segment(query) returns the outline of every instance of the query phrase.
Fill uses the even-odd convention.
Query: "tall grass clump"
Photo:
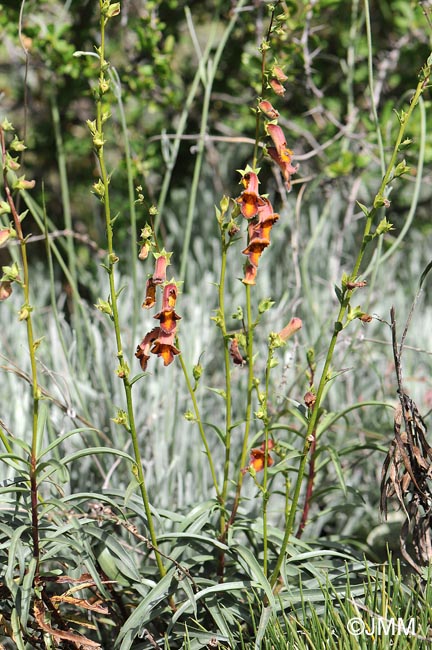
[[[401,36],[375,74],[374,33],[368,2],[353,1],[348,15],[335,14],[332,2],[236,4],[194,8],[175,2],[124,3],[100,0],[76,18],[69,3],[23,4],[16,17],[24,71],[24,122],[10,107],[0,126],[2,169],[0,245],[5,253],[0,284],[2,403],[0,414],[1,467],[0,638],[6,648],[350,648],[423,647],[430,642],[430,581],[429,471],[432,454],[427,438],[427,418],[415,404],[430,404],[411,378],[428,376],[428,328],[417,326],[415,307],[427,290],[430,256],[415,215],[422,210],[430,151],[426,124],[432,59],[422,35],[425,62],[417,74],[403,60],[409,40]],[[43,118],[37,126],[30,121],[28,87],[36,94],[32,57],[42,86],[48,81],[53,154],[45,159]],[[332,70],[321,50],[340,58],[338,25],[344,63]],[[386,87],[397,81],[405,88],[397,100]],[[337,25],[323,28],[319,11]],[[18,38],[5,24],[7,39]]]

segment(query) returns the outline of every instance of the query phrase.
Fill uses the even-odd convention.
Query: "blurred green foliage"
[[[3,2],[0,8],[0,27],[5,35],[0,46],[0,81],[3,91],[1,113],[13,114],[15,126],[23,130],[27,97],[26,129],[28,146],[38,154],[27,153],[26,164],[38,181],[43,180],[49,215],[57,226],[62,227],[56,148],[53,134],[52,106],[55,102],[60,114],[63,145],[67,156],[74,222],[97,239],[102,235],[95,205],[85,191],[95,166],[84,120],[92,118],[91,80],[96,62],[93,56],[72,56],[77,51],[92,53],[98,30],[98,3],[82,0],[27,1],[23,7],[20,46],[19,31],[20,2]],[[362,2],[321,1],[317,2],[281,2],[276,15],[281,28],[272,34],[269,67],[275,60],[288,76],[285,97],[272,97],[289,136],[289,144],[300,156],[326,143],[326,148],[301,163],[301,174],[343,192],[348,179],[376,159],[376,130],[371,117],[364,7]],[[173,134],[199,62],[198,48],[204,48],[212,28],[219,34],[235,9],[235,2],[130,1],[122,3],[121,19],[114,25],[109,44],[109,60],[117,71],[131,141],[135,181],[143,187],[148,203],[156,203],[167,161],[161,134]],[[257,2],[242,9],[230,41],[226,47],[213,86],[208,132],[217,138],[254,137],[256,96],[261,94],[259,47],[266,36],[270,3]],[[383,133],[385,145],[393,137],[392,110],[413,86],[413,64],[419,66],[428,53],[429,40],[425,20],[416,1],[391,2],[375,1],[371,8],[371,18],[377,97],[380,114],[388,114],[388,130]],[[233,194],[238,180],[234,170],[250,161],[250,146],[216,141],[208,146],[201,184],[203,193],[210,182],[217,191]],[[198,133],[203,96],[200,89],[188,114],[187,132],[193,139],[182,143],[175,167],[167,208],[181,224],[181,198],[188,190],[194,162],[193,135]],[[112,143],[109,147],[114,178],[112,188],[115,204],[122,218],[127,200],[123,142],[118,111],[113,101]],[[166,234],[170,234],[170,219],[162,219]],[[26,72],[24,46],[28,53],[28,68]],[[432,152],[428,141],[428,160]],[[208,209],[204,200],[203,216]]]

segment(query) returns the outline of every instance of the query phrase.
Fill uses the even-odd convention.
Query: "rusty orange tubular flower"
[[[259,108],[268,118],[273,119],[277,119],[279,116],[279,112],[274,108],[270,102],[266,100],[263,100],[258,103]]]
[[[284,341],[286,341],[293,336],[296,332],[302,328],[302,320],[297,317],[292,317],[288,324],[282,329],[279,333],[280,338]]]
[[[274,224],[279,218],[279,214],[274,213],[272,205],[269,200],[265,198],[264,200],[265,204],[260,207],[258,214],[258,222],[253,225],[253,230],[250,234],[252,238],[255,234],[256,236],[262,239],[268,239],[270,244],[270,233],[271,229]]]
[[[242,283],[253,285],[255,281],[259,259],[264,249],[270,245],[270,232],[273,225],[279,218],[278,214],[274,213],[271,203],[267,198],[263,198],[263,203],[258,210],[258,219],[250,223],[248,230],[249,237],[248,246],[241,252],[249,257],[245,269],[245,276]]]
[[[244,473],[252,469],[256,472],[262,471],[264,468],[266,460],[265,441],[259,448],[255,448],[251,449],[250,456],[249,465],[241,470]],[[274,461],[268,452],[274,448],[275,444],[273,440],[269,438],[267,446],[267,466],[269,467],[273,465]]]
[[[269,83],[274,93],[278,95],[278,96],[282,96],[286,93],[286,89],[283,85],[276,77],[270,79]]]
[[[0,232],[0,247],[5,245],[7,242],[11,237],[11,229],[9,228],[5,229],[1,229]]]
[[[138,346],[135,355],[140,361],[141,368],[144,372],[147,367],[147,363],[150,358],[150,354],[149,354],[151,346],[157,339],[160,334],[160,327],[156,327],[146,334],[144,338]]]
[[[164,365],[166,366],[173,362],[174,356],[180,354],[180,350],[177,349],[174,344],[175,330],[170,334],[166,334],[161,330],[160,334],[151,350],[151,353],[155,354],[159,357],[163,357]]]
[[[248,261],[247,263],[246,261],[245,270],[244,268],[245,273],[244,277],[242,281],[245,284],[254,285],[256,284],[257,266],[255,266]]]
[[[152,279],[155,284],[160,284],[166,281],[166,271],[167,267],[170,263],[170,260],[172,253],[167,253],[164,248],[160,253],[153,253],[156,260],[155,269]]]
[[[162,310],[153,317],[160,321],[160,329],[166,336],[175,333],[176,327],[176,322],[182,318],[177,315],[174,309],[177,296],[177,286],[173,283],[169,283],[164,288],[162,304]]]
[[[291,175],[297,172],[298,166],[293,166],[292,163],[293,152],[289,149],[288,149],[285,136],[281,127],[273,123],[269,123],[266,128],[268,133],[272,139],[275,146],[267,148],[267,152],[278,165],[285,180],[285,184],[288,191],[291,189]]]
[[[173,282],[166,284],[163,291],[162,306],[162,310],[153,317],[160,321],[160,333],[151,349],[151,353],[163,358],[165,367],[173,361],[175,355],[177,355],[181,352],[175,347],[174,342],[176,331],[176,322],[182,318],[176,314],[175,309],[178,290],[177,285]]]
[[[153,253],[156,261],[153,276],[148,278],[146,284],[146,296],[142,306],[143,308],[148,309],[152,308],[155,304],[156,300],[156,287],[166,281],[166,271],[167,267],[170,263],[170,258],[173,253],[167,253],[164,248],[161,252]]]
[[[274,77],[280,81],[283,82],[288,80],[288,77],[279,66],[275,65],[274,65],[272,69],[272,73],[273,77]]]
[[[254,218],[257,214],[260,206],[264,206],[264,200],[258,195],[258,177],[256,173],[252,172],[248,172],[243,175],[242,182],[245,187],[245,189],[235,201],[240,205],[240,210],[243,216],[248,220]]]
[[[142,305],[143,308],[148,309],[152,308],[156,301],[156,284],[152,278],[148,278],[146,285],[146,294],[145,299]]]

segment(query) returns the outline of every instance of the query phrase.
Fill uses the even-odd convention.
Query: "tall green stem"
[[[264,97],[266,86],[266,72],[265,68],[266,64],[266,52],[269,47],[269,42],[272,31],[276,8],[280,4],[280,0],[277,0],[272,9],[269,27],[267,31],[267,35],[261,46],[261,97]],[[261,113],[257,109],[256,113],[255,132],[255,141],[253,155],[253,162],[252,166],[254,170],[257,166],[258,150],[260,138],[260,133]]]
[[[199,408],[194,389],[192,387],[183,357],[183,355],[179,355],[180,363],[182,368],[189,393],[193,403],[196,421],[198,425],[200,434],[208,460],[211,474],[214,486],[218,500],[220,500],[220,492],[215,469],[211,453],[202,422]]]
[[[247,457],[249,441],[249,436],[251,425],[252,403],[252,396],[254,384],[253,349],[253,336],[254,325],[252,319],[251,294],[251,286],[246,283],[246,299],[247,329],[247,346],[248,368],[247,397],[245,416],[245,428],[241,455],[240,460],[240,465],[235,497],[230,519],[228,524],[232,524],[235,518],[239,505],[244,475],[241,470],[245,467]]]
[[[222,492],[219,499],[221,508],[220,515],[220,536],[221,542],[225,540],[227,530],[226,511],[226,501],[228,492],[231,448],[232,410],[231,372],[230,361],[230,352],[229,350],[230,340],[227,333],[225,311],[225,285],[227,261],[227,253],[229,246],[223,226],[224,213],[219,220],[221,232],[222,252],[221,268],[218,289],[219,306],[218,323],[220,327],[223,339],[224,351],[225,393],[225,450],[224,471],[222,488]],[[219,554],[218,565],[218,571],[219,579],[223,580],[225,561],[225,553],[222,549]]]
[[[70,232],[66,239],[67,265],[72,278],[73,286],[77,286],[77,268],[76,257],[73,234],[73,227],[70,198],[65,152],[60,121],[60,115],[55,90],[51,90],[50,95],[51,109],[53,128],[56,145],[62,205],[65,229]],[[82,321],[79,315],[78,297],[75,292],[71,292],[72,306],[72,320],[77,339],[77,347],[79,360],[82,367],[85,365],[86,353],[84,347],[84,340],[82,328]]]
[[[225,281],[226,275],[227,253],[228,247],[225,241],[225,236],[222,231],[222,256],[219,286],[219,301],[220,323],[221,330],[224,342],[224,359],[225,381],[225,451],[224,472],[221,499],[221,503],[222,507],[220,525],[221,533],[223,535],[226,524],[225,509],[228,487],[231,445],[231,428],[232,406],[231,383],[231,373],[229,347],[229,340],[227,334],[225,315]]]
[[[262,512],[263,522],[263,571],[265,576],[267,576],[268,558],[268,542],[267,509],[269,498],[268,486],[269,440],[269,420],[267,408],[270,388],[270,378],[271,366],[273,357],[274,347],[270,339],[265,376],[265,388],[264,393],[260,399],[261,407],[261,415],[264,425],[264,471],[262,487],[263,497],[263,508]]]
[[[104,152],[104,138],[103,125],[108,117],[108,113],[104,109],[102,98],[109,88],[109,84],[105,75],[108,65],[105,59],[105,28],[109,18],[106,12],[104,0],[99,0],[101,12],[100,26],[101,40],[99,51],[100,68],[99,73],[99,85],[96,94],[96,127],[93,133],[93,139],[99,164],[102,188],[100,194],[104,209],[106,229],[108,256],[108,263],[106,267],[109,279],[111,314],[114,325],[117,353],[119,364],[117,373],[122,380],[126,399],[128,420],[127,427],[131,437],[134,453],[135,462],[134,473],[137,478],[148,525],[151,541],[156,551],[155,556],[160,574],[162,578],[166,573],[166,569],[158,552],[157,540],[146,486],[135,421],[132,397],[132,389],[129,379],[129,369],[124,357],[122,344],[114,269],[118,259],[114,252],[113,231],[113,220],[111,216],[110,203],[109,178],[107,173]]]
[[[7,157],[4,130],[0,126],[0,141],[5,195],[13,218],[15,229],[19,243],[23,275],[22,286],[24,297],[24,302],[18,319],[26,321],[27,335],[27,341],[29,352],[31,370],[33,407],[32,426],[32,436],[29,473],[31,501],[31,518],[32,522],[31,531],[33,547],[33,556],[36,562],[34,578],[35,583],[39,581],[39,566],[40,558],[39,535],[38,504],[37,469],[38,430],[40,390],[38,384],[36,357],[37,344],[34,337],[32,318],[32,308],[30,303],[29,270],[26,243],[23,233],[20,218],[13,199],[7,176]]]
[[[135,204],[134,185],[131,150],[125,112],[122,97],[122,90],[120,80],[117,72],[114,68],[110,68],[110,77],[113,83],[113,90],[116,98],[119,111],[124,143],[129,205],[130,230],[131,256],[132,262],[130,266],[132,279],[132,293],[135,297],[138,293],[137,270],[137,248],[136,244],[137,236],[137,225]],[[138,318],[138,310],[134,307],[132,314],[131,341],[135,341]]]

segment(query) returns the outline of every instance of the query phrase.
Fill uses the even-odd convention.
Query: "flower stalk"
[[[230,346],[230,340],[227,333],[225,311],[225,286],[227,262],[227,254],[230,243],[226,236],[220,219],[221,228],[222,246],[222,253],[220,277],[218,287],[219,309],[219,324],[223,338],[224,348],[225,391],[225,453],[224,468],[221,498],[221,512],[220,527],[221,535],[224,534],[226,523],[225,507],[228,490],[229,473],[231,449],[232,400],[231,387]]]
[[[39,582],[40,549],[39,541],[38,497],[37,474],[38,425],[39,419],[39,403],[41,396],[38,380],[36,357],[36,350],[39,343],[34,337],[32,314],[33,309],[30,302],[29,268],[26,241],[22,229],[21,220],[26,215],[18,215],[8,178],[8,171],[14,172],[19,168],[19,164],[6,149],[5,130],[13,131],[12,125],[5,120],[0,127],[0,146],[1,150],[4,188],[8,210],[13,219],[14,233],[19,242],[23,279],[19,278],[18,269],[14,272],[12,267],[3,267],[6,278],[2,278],[2,284],[10,284],[15,281],[21,285],[24,297],[24,302],[19,313],[19,321],[25,320],[27,332],[27,342],[30,360],[33,405],[31,449],[29,471],[31,502],[31,533],[33,549],[33,554],[36,564],[33,582],[36,586]],[[16,189],[31,189],[34,185],[34,181],[27,181],[22,177],[13,183]],[[10,147],[15,151],[21,151],[26,147],[15,137]],[[11,287],[8,294],[10,295]]]
[[[114,248],[114,242],[113,219],[111,214],[109,185],[110,180],[107,172],[104,151],[104,124],[109,118],[109,113],[104,104],[104,97],[110,89],[110,81],[107,75],[109,65],[105,58],[105,30],[108,20],[120,12],[119,3],[112,3],[108,0],[99,0],[100,12],[100,29],[101,41],[98,49],[99,61],[99,77],[98,86],[95,92],[96,98],[96,120],[88,123],[89,128],[93,137],[93,142],[100,169],[100,179],[94,186],[94,191],[99,197],[103,205],[106,228],[108,260],[105,266],[109,280],[110,296],[109,305],[105,307],[104,312],[108,309],[114,328],[116,342],[118,365],[116,372],[123,382],[127,408],[127,419],[121,420],[131,437],[135,461],[133,472],[137,480],[147,520],[151,542],[156,552],[155,557],[159,572],[162,578],[167,572],[161,557],[157,551],[158,547],[156,534],[146,486],[135,421],[132,394],[132,388],[129,378],[130,371],[123,352],[118,305],[118,295],[115,282],[115,267],[118,261]]]

